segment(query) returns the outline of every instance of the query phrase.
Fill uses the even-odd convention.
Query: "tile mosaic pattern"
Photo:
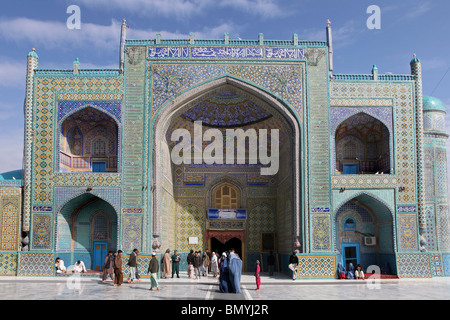
[[[331,228],[330,215],[315,214],[311,218],[311,222],[313,231],[312,240],[312,246],[314,251],[330,251],[331,247]]]
[[[400,278],[427,278],[431,277],[430,257],[426,254],[397,254],[398,268],[398,274]]]
[[[177,222],[176,228],[177,232],[176,246],[179,252],[189,252],[190,249],[197,250],[203,250],[205,229],[205,218],[204,220],[205,213],[197,207],[193,205],[187,205],[179,207],[176,220]],[[189,245],[189,237],[198,237],[198,245]]]
[[[248,215],[247,228],[247,248],[248,252],[260,252],[261,248],[261,233],[266,232],[276,232],[275,223],[275,215],[272,209],[265,205],[259,205],[251,210]]]
[[[303,106],[303,90],[304,64],[300,63],[292,64],[206,64],[188,64],[184,65],[168,64],[157,64],[155,63],[152,68],[152,92],[151,101],[153,115],[157,112],[163,104],[176,94],[193,87],[205,81],[225,75],[236,77],[254,84],[269,91],[283,99],[297,111],[299,117],[302,118],[303,114],[302,110]]]
[[[13,250],[13,251],[18,249],[19,235],[19,228],[21,215],[18,207],[10,203],[1,208],[0,215],[1,220],[0,223],[0,250]]]
[[[52,222],[51,215],[47,214],[34,214],[33,217],[32,241],[32,249],[47,250],[51,249],[52,233]]]
[[[18,276],[53,276],[55,273],[54,261],[55,259],[54,255],[50,253],[19,253],[19,263]]]
[[[3,276],[15,276],[17,272],[18,262],[18,253],[6,252],[0,252],[0,275]]]
[[[336,257],[333,255],[326,256],[328,255],[319,256],[321,255],[313,255],[309,256],[305,255],[298,255],[299,260],[298,271],[298,279],[336,279]]]
[[[142,248],[142,215],[124,215],[122,218],[122,245],[123,251],[131,251],[135,248]]]
[[[404,251],[413,251],[418,250],[418,244],[417,239],[418,235],[417,230],[417,215],[411,215],[403,214],[398,216],[397,220],[399,233],[399,250]]]

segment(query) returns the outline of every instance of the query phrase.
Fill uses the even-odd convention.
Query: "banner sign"
[[[230,220],[246,220],[247,216],[247,210],[245,209],[208,209],[208,219]]]

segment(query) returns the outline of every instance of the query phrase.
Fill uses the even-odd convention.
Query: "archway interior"
[[[379,120],[365,113],[358,113],[342,122],[337,128],[335,138],[336,162],[336,172],[343,174],[391,174],[390,158],[390,141],[388,128]]]
[[[60,211],[57,222],[56,255],[63,259],[66,266],[73,265],[76,261],[80,260],[84,262],[87,269],[91,269],[96,270],[95,265],[104,260],[107,251],[117,249],[117,235],[118,221],[116,211],[110,204],[90,193],[81,195],[65,204]],[[96,269],[101,271],[101,268]]]
[[[231,85],[224,85],[209,94],[193,101],[172,116],[165,135],[165,141],[160,142],[162,164],[159,169],[164,184],[161,191],[162,242],[182,253],[186,253],[190,250],[205,250],[208,246],[204,233],[209,230],[236,230],[245,231],[245,246],[243,254],[259,256],[261,245],[260,241],[262,232],[274,232],[278,234],[278,247],[280,251],[290,252],[292,247],[293,169],[292,128],[276,109],[254,96]],[[261,152],[270,156],[275,147],[271,140],[276,129],[278,133],[278,171],[272,175],[263,175],[261,169],[271,166],[261,160]],[[191,138],[187,147],[191,155],[191,163],[173,163],[174,149],[177,155],[184,155],[185,149],[179,151],[184,142],[184,138],[173,139],[173,134],[179,129],[185,130]],[[253,136],[246,139],[242,150],[245,157],[244,164],[238,160],[239,147],[236,139],[229,136],[230,131],[256,132],[256,150],[251,143]],[[208,215],[208,209],[225,209],[246,209],[246,218],[215,219]],[[232,163],[226,161],[230,150],[226,150],[229,139],[234,139],[234,155]],[[220,152],[223,160],[207,164],[205,155],[208,154],[216,159]],[[203,154],[203,161],[195,163],[195,152]],[[214,133],[210,140],[205,138],[210,132]],[[261,134],[266,134],[266,140],[261,140]],[[197,126],[201,120],[201,129]],[[220,200],[217,193],[220,189]]]
[[[66,118],[61,124],[59,142],[59,168],[60,172],[117,172],[118,138],[118,126],[112,117],[103,112],[91,107],[86,107]]]
[[[393,221],[392,215],[389,209],[382,203],[378,200],[368,195],[361,195],[348,201],[337,211],[334,222],[336,227],[335,234],[336,247],[337,251],[341,253],[341,261],[346,268],[349,262],[360,264],[365,271],[369,266],[375,265],[379,267],[381,272],[387,274],[396,274],[395,251]]]
[[[223,243],[219,240],[216,238],[211,238],[211,248],[210,252],[214,252],[220,256],[225,252],[229,251],[234,248],[236,255],[237,253],[239,257],[242,257],[242,242],[241,240],[237,238],[233,238],[224,243]]]

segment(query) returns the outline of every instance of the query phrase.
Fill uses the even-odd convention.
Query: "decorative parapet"
[[[295,36],[293,40],[264,40],[264,46],[269,47],[273,46],[292,47],[327,47],[327,41],[300,41]],[[126,46],[152,46],[159,45],[163,46],[165,45],[170,46],[191,45],[190,39],[174,39],[166,40],[158,38],[158,42],[156,39],[148,40],[140,40],[132,39],[126,40]],[[214,46],[219,45],[242,46],[261,46],[260,39],[256,40],[242,40],[230,39],[226,40],[225,38],[218,40],[199,40],[195,39],[195,45],[199,45]]]
[[[52,69],[35,69],[35,76],[120,76],[120,72],[119,69],[82,69],[78,70],[78,74],[73,74],[73,69],[64,70]]]
[[[338,81],[371,81],[375,80],[382,81],[414,81],[416,76],[412,75],[394,75],[388,74],[382,75],[378,75],[378,79],[375,78],[373,74],[350,74],[342,75],[344,74],[339,74],[337,75],[333,75],[333,80]]]

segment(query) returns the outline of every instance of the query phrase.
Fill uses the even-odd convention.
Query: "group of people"
[[[337,269],[338,278],[341,279],[348,279],[365,280],[365,275],[363,270],[360,264],[357,265],[356,270],[355,268],[353,264],[354,263],[349,263],[348,270],[340,263],[339,262]]]
[[[80,260],[78,260],[74,265],[72,271],[72,273],[86,273],[87,271],[84,262]],[[64,264],[64,261],[58,257],[57,257],[55,261],[56,274],[57,273],[67,273],[67,269]]]
[[[218,262],[219,258],[215,251],[210,253],[208,249],[203,253],[203,255],[201,251],[195,251],[195,252],[191,249],[186,259],[188,267],[188,277],[192,279],[201,279],[201,276],[207,277],[210,270],[214,278],[218,277],[219,271]]]

